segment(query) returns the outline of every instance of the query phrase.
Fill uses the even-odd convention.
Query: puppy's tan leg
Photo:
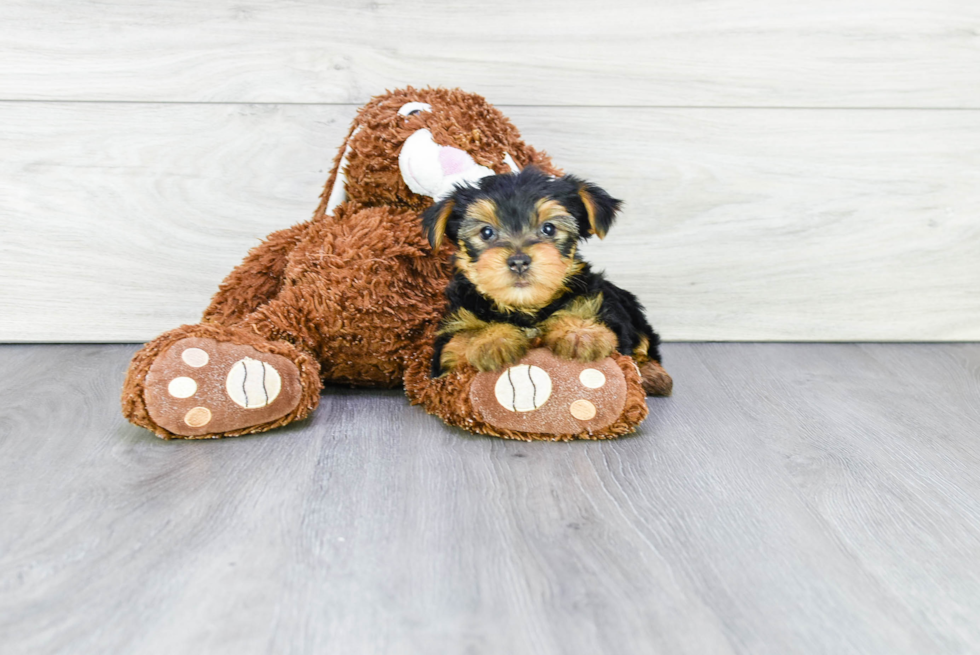
[[[593,297],[581,297],[572,302],[564,309],[552,315],[539,326],[543,334],[543,342],[553,353],[562,358],[584,362],[594,362],[609,356],[616,348],[617,340],[615,334],[599,320],[597,316],[602,300],[601,294]]]
[[[504,323],[491,323],[480,329],[458,333],[444,346],[440,362],[444,371],[450,370],[466,360],[480,372],[494,371],[518,361],[528,350],[529,342],[523,330],[515,326]]]
[[[617,341],[615,335],[610,329],[594,318],[578,315],[574,312],[559,311],[541,324],[544,344],[559,357],[584,362],[598,361],[608,356],[615,350]]]
[[[467,333],[457,333],[443,348],[440,357],[440,366],[443,374],[455,369],[462,364],[468,361],[467,354],[467,348],[471,339],[471,335]]]
[[[616,336],[610,329],[598,322],[569,315],[557,316],[548,319],[543,325],[544,333],[543,340],[545,345],[557,355],[565,359],[587,362],[598,361],[610,355],[616,348]]]

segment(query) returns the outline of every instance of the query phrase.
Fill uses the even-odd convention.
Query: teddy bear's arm
[[[274,233],[250,251],[243,261],[224,279],[203,316],[203,321],[225,325],[234,324],[272,299],[278,294],[290,253],[306,234],[308,227],[307,222]]]

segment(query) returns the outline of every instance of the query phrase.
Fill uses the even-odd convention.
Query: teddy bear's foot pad
[[[178,341],[154,361],[147,374],[145,388],[146,406],[151,418],[162,427],[179,436],[198,436],[225,433],[275,421],[295,409],[301,396],[300,372],[293,362],[283,356],[261,352],[249,346],[217,341],[209,338],[189,337]]]
[[[606,358],[597,362],[585,363],[561,359],[545,348],[537,348],[530,351],[518,364],[496,372],[480,373],[474,378],[470,391],[470,398],[474,408],[486,422],[497,428],[527,432],[560,435],[596,432],[611,425],[622,413],[626,400],[627,386],[623,372],[613,359]]]

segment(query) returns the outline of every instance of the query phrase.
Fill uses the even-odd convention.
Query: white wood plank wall
[[[267,232],[309,218],[336,149],[358,105],[377,92],[407,84],[459,86],[483,94],[512,118],[529,142],[545,149],[566,169],[591,178],[627,202],[623,219],[606,240],[586,250],[616,281],[639,293],[666,340],[980,340],[980,3],[963,0],[674,1],[670,0],[456,3],[415,0],[400,2],[19,2],[0,3],[0,341],[139,341],[198,316],[223,275]]]

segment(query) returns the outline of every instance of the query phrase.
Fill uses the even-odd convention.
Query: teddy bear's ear
[[[578,221],[581,238],[587,238],[593,234],[597,235],[600,239],[604,238],[611,226],[621,205],[621,201],[612,197],[604,190],[598,186],[570,175],[566,175],[554,181],[562,187],[562,193],[559,199]]]
[[[455,206],[454,200],[450,197],[434,204],[423,213],[422,220],[423,228],[434,253],[438,252],[446,233],[448,223]]]

